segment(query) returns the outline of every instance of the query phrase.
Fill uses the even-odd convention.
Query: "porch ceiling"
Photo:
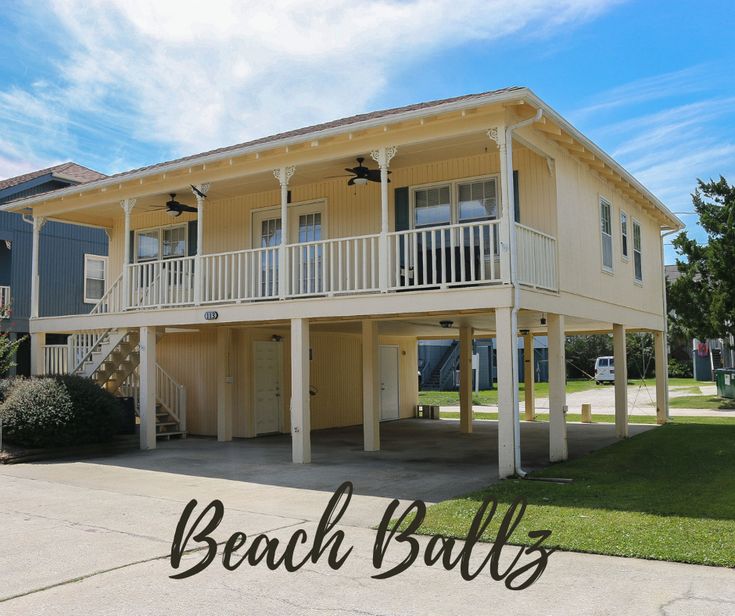
[[[399,146],[398,154],[391,162],[391,170],[427,165],[441,161],[482,154],[497,149],[495,143],[488,138],[483,130],[467,134]],[[296,170],[288,186],[295,187],[326,182],[347,182],[350,177],[344,169],[356,166],[356,157],[364,157],[366,166],[377,169],[377,164],[370,156],[370,151],[360,151],[357,144],[354,152],[331,159],[301,164],[296,163]],[[278,200],[279,185],[271,170],[263,171],[212,181],[208,195],[208,206],[216,207],[217,202],[246,194],[274,192],[274,205]],[[136,204],[133,215],[163,208],[171,193],[176,193],[177,200],[193,206],[196,202],[189,185],[201,181],[199,174],[184,173],[176,175],[177,181],[172,182],[172,174],[162,174],[159,184],[165,180],[166,190],[154,190],[151,185],[151,193],[136,197]],[[123,215],[118,194],[113,200],[64,211],[63,220],[111,228],[117,222],[122,221]],[[197,218],[194,213],[182,215],[176,219],[182,221]],[[523,150],[525,146],[517,141],[514,145],[515,150]],[[364,186],[355,190],[366,190]]]

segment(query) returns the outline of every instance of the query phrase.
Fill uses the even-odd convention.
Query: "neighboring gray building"
[[[106,232],[100,229],[48,221],[43,227],[39,262],[41,286],[39,316],[52,316],[88,312],[105,291],[108,247]],[[0,307],[3,317],[0,321],[0,330],[14,338],[27,334],[30,313],[32,236],[32,225],[19,214],[0,211]],[[0,181],[0,205],[21,198],[99,179],[105,175],[72,162],[59,165]],[[19,351],[17,373],[30,374],[29,345],[26,341]],[[65,342],[49,337],[48,344]]]

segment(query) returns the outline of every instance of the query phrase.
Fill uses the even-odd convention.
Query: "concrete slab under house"
[[[461,433],[472,435],[472,339],[496,338],[499,417],[497,427],[497,477],[522,473],[517,336],[532,350],[534,335],[547,337],[550,404],[548,460],[565,460],[569,454],[565,407],[565,335],[594,332],[614,333],[616,377],[616,438],[629,435],[625,356],[625,331],[653,332],[656,366],[666,366],[662,232],[682,228],[682,223],[638,181],[525,87],[500,90],[361,115],[155,165],[11,203],[4,208],[32,215],[38,229],[45,219],[96,226],[110,233],[109,282],[105,295],[88,315],[31,318],[33,372],[73,372],[91,377],[112,392],[136,397],[142,449],[156,448],[158,438],[189,434],[215,436],[221,441],[279,433],[290,434],[292,462],[310,463],[313,430],[361,425],[363,450],[380,453],[383,422],[413,417],[418,398],[417,340],[451,338],[459,340]],[[657,370],[657,417],[667,419],[666,369]],[[69,333],[67,346],[45,344],[47,334]],[[39,306],[38,260],[34,265],[32,305]],[[533,400],[526,399],[525,416],[533,418]],[[525,369],[526,392],[535,372]]]

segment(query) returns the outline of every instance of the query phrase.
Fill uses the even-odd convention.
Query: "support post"
[[[39,262],[40,248],[40,233],[46,221],[45,217],[33,216],[32,246],[31,281],[31,305],[30,318],[34,319],[39,317],[40,290]]]
[[[519,465],[519,415],[517,389],[517,382],[514,376],[513,366],[517,364],[517,339],[512,317],[512,308],[504,307],[495,310],[497,350],[498,424],[498,470],[500,479],[514,475]]]
[[[195,305],[201,304],[203,296],[203,288],[204,282],[202,258],[205,253],[204,239],[205,203],[210,185],[209,183],[195,185],[192,191],[196,199],[197,205],[197,250],[195,258],[194,277],[194,301]]]
[[[508,146],[506,136],[506,128],[504,125],[491,128],[487,132],[488,137],[498,145],[499,155],[499,178],[501,198],[500,203],[499,242],[500,278],[503,283],[509,284],[511,280],[510,262],[511,258],[511,226],[513,218],[512,177],[512,164],[509,169],[508,158]]]
[[[472,347],[473,331],[471,327],[467,325],[460,325],[459,356],[460,379],[459,386],[460,410],[460,431],[463,433],[472,433],[473,425],[472,394]]]
[[[655,368],[656,372],[656,392],[657,424],[665,424],[669,419],[668,380],[668,359],[666,333],[662,331],[656,331],[654,335]]]
[[[534,362],[534,335],[530,332],[525,332],[523,336],[524,344],[524,389],[525,411],[525,421],[531,421],[535,420],[535,394],[534,387],[535,383]]]
[[[122,282],[123,296],[121,304],[123,311],[130,306],[131,302],[130,275],[130,266],[132,258],[130,242],[131,224],[131,214],[137,199],[125,199],[121,201],[121,207],[124,212],[124,255],[122,267]]]
[[[45,368],[44,347],[46,339],[46,333],[32,333],[30,336],[31,371],[31,376],[42,376],[45,372]]]
[[[156,448],[156,400],[157,396],[156,387],[156,331],[154,327],[142,326],[140,330],[139,341],[139,353],[140,357],[139,372],[140,400],[139,404],[140,426],[140,448],[144,450]]]
[[[294,318],[291,323],[291,405],[292,459],[294,463],[309,463],[311,459],[310,428],[310,399],[309,332],[310,328],[308,319]]]
[[[614,385],[615,389],[615,415],[616,435],[620,438],[628,438],[628,411],[627,388],[626,334],[624,325],[618,324],[613,324],[613,346],[615,377]]]
[[[549,404],[550,408],[549,425],[549,459],[553,462],[566,460],[568,456],[566,420],[565,416],[566,404],[566,374],[564,316],[556,314],[547,314],[547,321],[549,380]]]
[[[295,171],[295,166],[288,166],[273,170],[274,176],[280,183],[280,203],[281,225],[281,242],[278,254],[278,291],[280,299],[286,299],[288,292],[288,283],[289,277],[287,269],[288,265],[287,252],[289,223],[288,218],[288,188],[289,182]]]
[[[380,169],[381,183],[381,227],[379,239],[379,289],[384,293],[388,291],[389,281],[389,249],[388,242],[389,222],[389,203],[388,178],[390,162],[397,152],[397,146],[384,146],[371,152],[371,156],[378,164]]]
[[[364,451],[380,451],[380,383],[378,326],[375,321],[362,320],[362,382],[363,404],[363,425]]]
[[[232,339],[232,329],[227,327],[217,329],[217,432],[218,442],[232,441],[233,423],[233,375],[232,362],[233,358]]]

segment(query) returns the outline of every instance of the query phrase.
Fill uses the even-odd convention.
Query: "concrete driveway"
[[[378,455],[359,452],[359,429],[336,430],[314,433],[314,465],[296,466],[287,463],[288,437],[224,444],[197,439],[164,443],[156,450],[91,460],[0,467],[0,524],[3,548],[0,552],[0,615],[52,614],[258,614],[607,614],[722,615],[735,613],[735,573],[731,570],[566,553],[554,553],[542,578],[528,590],[511,592],[485,574],[472,582],[463,581],[457,572],[426,566],[421,559],[402,575],[383,581],[373,579],[372,550],[377,523],[391,497],[436,499],[486,485],[494,475],[494,427],[489,423],[470,436],[459,435],[456,424],[416,420],[383,426],[384,451]],[[185,580],[172,580],[168,556],[175,526],[186,503],[195,497],[202,505],[217,497],[227,508],[222,524],[213,534],[221,542],[237,529],[251,536],[261,532],[286,540],[297,528],[312,533],[333,489],[345,479],[353,480],[357,493],[340,525],[354,550],[343,569],[334,572],[321,561],[293,573],[256,566],[226,572],[218,558],[205,572]],[[570,449],[577,455],[611,440],[600,425],[570,429]],[[524,423],[523,439],[529,465],[544,460],[544,425],[529,431]],[[392,565],[403,559],[406,549],[393,547],[387,557]],[[201,552],[185,557],[184,568],[201,558]]]

